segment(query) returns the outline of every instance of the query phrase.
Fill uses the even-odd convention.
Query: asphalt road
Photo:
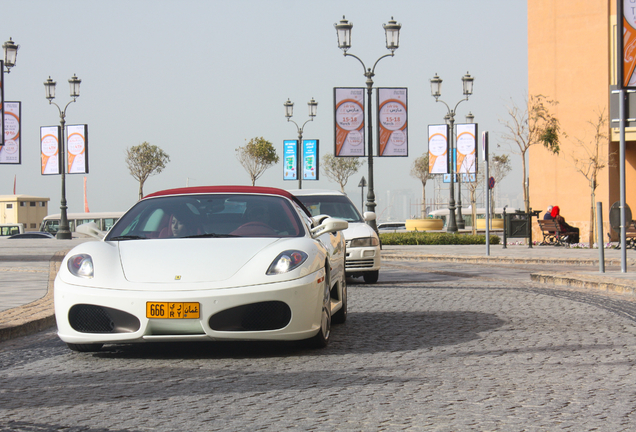
[[[365,286],[360,279],[349,281],[349,317],[346,324],[334,327],[330,346],[322,350],[309,350],[293,344],[215,343],[107,346],[101,353],[75,353],[67,349],[52,330],[0,343],[0,431],[170,431],[269,430],[366,431],[371,430],[482,431],[587,430],[626,431],[636,430],[636,375],[632,372],[636,359],[636,303],[633,296],[555,287],[530,282],[529,272],[537,269],[518,265],[476,265],[457,263],[385,261],[379,284]]]

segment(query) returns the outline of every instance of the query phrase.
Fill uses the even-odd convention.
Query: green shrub
[[[459,234],[418,232],[407,232],[385,233],[380,234],[381,241],[383,245],[479,245],[487,243],[485,235],[481,235]],[[500,238],[496,235],[490,235],[490,244],[500,244]]]

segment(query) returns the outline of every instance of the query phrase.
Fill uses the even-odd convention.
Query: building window
[[[26,202],[20,202],[20,206],[24,207],[25,205],[26,207]]]
[[[13,208],[13,204],[11,203],[7,203],[6,206],[7,209],[11,209]]]
[[[36,206],[36,202],[30,202],[30,206],[33,207],[35,207]]]
[[[34,229],[35,227],[36,229],[36,224],[35,223],[31,223],[30,226],[30,228]]]
[[[40,202],[40,207],[46,207],[46,202]]]

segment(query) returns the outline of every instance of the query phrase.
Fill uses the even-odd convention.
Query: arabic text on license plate
[[[146,314],[147,318],[172,319],[198,319],[200,316],[200,306],[198,302],[146,302]]]

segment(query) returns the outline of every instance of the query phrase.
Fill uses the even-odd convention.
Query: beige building
[[[610,122],[612,118],[618,118],[618,112],[610,112],[611,103],[617,105],[617,95],[611,100],[611,86],[616,84],[616,0],[528,0],[528,95],[540,94],[559,102],[553,111],[568,137],[562,140],[560,155],[552,155],[540,145],[532,146],[529,152],[529,178],[530,204],[532,208],[545,210],[549,205],[558,205],[564,218],[572,225],[580,228],[582,242],[587,242],[590,227],[591,189],[589,180],[574,168],[572,155],[584,156],[586,150],[581,147],[579,140],[592,146],[595,131],[590,122],[595,123],[599,113],[603,111],[610,120],[601,130],[611,139],[600,147],[602,159],[611,160],[610,153],[615,153],[614,166],[608,166],[598,174],[595,201],[603,203],[604,233],[609,231],[609,207],[619,199],[618,124]],[[628,127],[626,131],[626,198],[636,218],[636,192],[630,187],[636,179],[636,127]],[[540,238],[537,223],[533,238]],[[636,117],[634,111],[629,117]]]
[[[38,197],[25,195],[0,195],[0,223],[20,223],[24,224],[25,231],[38,231],[43,218],[48,215],[48,206],[49,198]]]

